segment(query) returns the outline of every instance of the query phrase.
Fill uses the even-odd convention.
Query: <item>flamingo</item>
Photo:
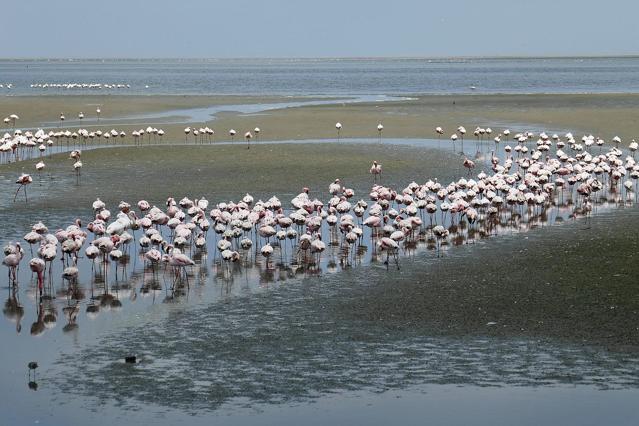
[[[244,136],[247,142],[247,149],[250,149],[250,140],[252,137],[252,135],[250,131],[247,131]]]
[[[78,180],[81,174],[81,170],[83,166],[83,165],[82,161],[78,160],[73,165],[74,170],[76,175],[76,180]]]
[[[248,250],[252,247],[253,243],[251,239],[247,238],[243,238],[240,242],[240,247],[244,250]]]
[[[380,122],[377,126],[378,135],[380,143],[381,143],[382,132],[384,128],[384,126]]]
[[[25,202],[28,202],[27,191],[27,185],[31,184],[33,181],[32,177],[28,174],[23,173],[16,181],[16,182],[19,186],[15,194],[14,199],[14,203],[20,190],[20,189],[24,189],[25,198]]]
[[[9,282],[13,283],[17,283],[17,270],[19,266],[20,262],[22,258],[22,254],[20,250],[16,251],[6,255],[2,262],[8,268],[8,272]],[[19,248],[19,243],[17,245]]]
[[[182,253],[179,249],[173,248],[169,256],[168,262],[169,266],[173,267],[175,271],[176,277],[179,277],[181,271],[183,271],[188,280],[185,268],[189,266],[195,265],[195,262],[186,255]]]
[[[37,275],[38,284],[37,282],[40,297],[42,297],[43,289],[43,285],[44,279],[43,279],[45,267],[45,261],[39,258],[32,258],[29,263],[29,266],[32,272],[35,272]]]
[[[635,153],[639,147],[639,144],[633,139],[631,143],[629,145],[629,150],[630,150],[632,154],[632,158],[634,159],[635,155]]]
[[[511,133],[509,129],[505,129],[502,133],[502,134],[506,139],[507,144],[509,142],[509,138],[510,134]]]
[[[33,254],[32,246],[42,240],[42,235],[32,230],[23,237],[23,238],[30,246],[31,254]]]
[[[337,131],[337,140],[339,143],[340,137],[340,133],[342,128],[342,124],[339,122],[338,121],[335,125],[335,127]]]
[[[226,268],[229,269],[229,266],[230,262],[236,262],[240,259],[240,255],[237,251],[233,251],[228,249],[224,250],[221,254],[222,258],[226,265]]]
[[[369,216],[368,218],[364,220],[363,225],[369,227],[371,230],[371,238],[374,238],[376,233],[376,228],[377,228],[381,227],[382,223],[382,218],[378,216]]]
[[[80,150],[72,150],[69,155],[69,159],[77,161],[80,160],[82,154]]]
[[[12,124],[12,128],[14,128],[14,130],[16,126],[16,122],[19,118],[19,117],[16,113],[12,114],[8,117],[11,120]]]
[[[342,192],[342,188],[341,184],[340,179],[335,179],[335,181],[329,185],[329,192],[331,195],[335,195],[341,192]]]
[[[388,268],[389,261],[389,257],[392,255],[395,261],[398,270],[400,269],[397,254],[399,247],[397,242],[391,238],[387,237],[382,237],[377,243],[377,247],[380,252],[386,252],[386,259],[384,263]]]
[[[468,174],[470,177],[472,169],[476,168],[475,167],[475,163],[471,160],[469,160],[466,156],[463,163],[463,166],[468,169]]]
[[[462,146],[462,153],[464,150],[463,146],[464,138],[465,133],[466,135],[466,130],[464,126],[460,126],[457,128],[457,132],[460,134]]]
[[[274,250],[270,243],[265,244],[260,250],[261,255],[265,257],[266,259],[266,266],[268,270],[268,266],[270,258],[273,253]]]
[[[196,248],[201,249],[203,249],[206,245],[206,239],[203,232],[200,232],[197,237],[195,241],[195,244]]]
[[[373,175],[374,179],[374,182],[378,180],[378,179],[381,180],[382,168],[381,164],[378,164],[377,161],[373,161],[373,163],[369,171],[369,173]]]
[[[316,239],[314,239],[311,243],[310,249],[312,254],[317,254],[317,262],[315,263],[319,264],[321,259],[321,255],[323,251],[324,251],[326,247],[325,243],[321,240],[321,235],[318,234]]]
[[[436,225],[432,230],[432,231],[435,236],[437,240],[437,250],[438,256],[439,258],[440,249],[441,245],[441,241],[446,239],[450,232],[441,225]]]
[[[98,198],[92,203],[92,207],[95,213],[99,213],[101,211],[105,209],[106,205],[100,198]]]
[[[75,281],[77,278],[79,274],[79,269],[75,266],[69,266],[64,269],[62,274],[63,278],[69,281]]]
[[[155,249],[150,250],[144,254],[144,258],[150,262],[153,272],[156,265],[161,261],[162,257],[162,255],[159,250]]]

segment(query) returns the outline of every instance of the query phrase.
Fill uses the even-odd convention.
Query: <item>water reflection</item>
[[[435,210],[417,208],[413,216],[408,213],[409,204],[389,201],[379,226],[369,228],[353,211],[353,224],[363,230],[353,238],[326,220],[315,234],[325,245],[324,251],[314,253],[301,236],[307,234],[307,222],[289,226],[297,232],[292,238],[260,237],[253,226],[236,236],[227,222],[217,233],[213,225],[205,235],[205,244],[198,247],[193,238],[179,246],[195,263],[178,271],[165,262],[148,260],[148,253],[154,249],[169,255],[169,245],[177,246],[175,232],[165,225],[132,231],[133,240],[118,257],[78,258],[79,275],[69,280],[61,276],[70,259],[52,262],[45,277],[46,285],[40,298],[37,289],[37,277],[24,268],[19,271],[17,286],[10,287],[4,315],[15,324],[25,313],[15,314],[18,286],[28,295],[27,314],[34,318],[31,333],[39,336],[57,325],[58,316],[66,324],[59,328],[73,336],[84,323],[120,311],[164,303],[165,318],[115,329],[93,346],[86,347],[70,357],[61,357],[62,368],[75,371],[82,364],[82,372],[68,379],[52,379],[64,392],[92,396],[98,401],[114,398],[123,406],[133,408],[141,402],[159,403],[186,410],[215,409],[223,404],[289,401],[342,390],[365,389],[380,391],[416,383],[453,383],[486,386],[532,386],[562,384],[586,384],[601,387],[639,387],[634,354],[613,354],[593,348],[554,342],[480,337],[434,337],[441,330],[410,330],[411,323],[400,328],[376,315],[377,320],[354,320],[336,315],[336,304],[350,297],[349,289],[366,287],[368,281],[392,281],[403,274],[411,259],[433,266],[469,246],[495,236],[512,236],[538,228],[577,222],[576,229],[588,228],[592,215],[626,208],[636,204],[632,193],[604,179],[604,188],[585,198],[573,183],[559,188],[544,202],[518,197],[476,206],[476,217],[450,207],[449,198],[435,196]],[[379,243],[400,228],[408,228],[395,250],[382,249]],[[124,357],[134,353],[141,362],[133,366],[124,364]],[[224,257],[219,247],[222,242],[239,256]],[[156,236],[157,243],[142,247],[142,239]],[[194,221],[187,208],[182,208],[186,224]],[[252,246],[242,246],[242,236],[250,238]],[[273,249],[267,257],[261,254],[267,244]],[[410,216],[411,224],[399,225]],[[294,211],[282,210],[285,217]],[[467,193],[470,188],[456,187]]]
[[[332,299],[343,293],[338,282],[332,278],[320,285],[317,281],[310,281],[305,286],[279,287],[268,297],[233,298],[227,303],[210,307],[174,311],[165,321],[145,324],[108,336],[99,346],[89,347],[79,353],[73,361],[62,360],[65,369],[83,365],[83,373],[65,381],[55,381],[65,392],[80,393],[91,398],[97,406],[113,397],[122,408],[133,408],[140,403],[158,404],[195,413],[230,405],[250,407],[257,403],[279,403],[303,400],[323,394],[364,389],[379,392],[423,383],[504,386],[592,385],[602,389],[638,387],[636,354],[611,354],[586,347],[525,340],[473,337],[457,338],[423,336],[420,331],[388,326],[376,321],[339,321]],[[120,359],[128,353],[136,354],[140,361],[133,369]]]
[[[15,324],[16,333],[20,333],[22,329],[21,321],[24,314],[24,308],[19,299],[19,295],[18,286],[12,286],[9,291],[9,295],[4,305],[3,309],[3,313],[6,319]]]
[[[60,261],[51,260],[44,271],[42,292],[38,292],[37,275],[26,268],[19,269],[17,282],[10,285],[3,312],[19,334],[25,309],[19,300],[20,289],[24,287],[38,318],[31,327],[31,335],[39,335],[56,326],[60,309],[66,321],[63,332],[78,330],[84,317],[95,319],[103,312],[122,309],[141,298],[144,303],[173,303],[187,301],[190,295],[211,301],[261,292],[282,285],[367,265],[379,266],[391,271],[400,269],[404,258],[413,259],[421,253],[430,253],[434,257],[445,256],[448,250],[500,235],[511,235],[542,227],[554,226],[584,217],[583,227],[589,227],[588,217],[595,213],[633,205],[633,200],[610,187],[597,197],[586,200],[578,196],[575,188],[559,190],[553,199],[540,203],[518,198],[476,207],[477,214],[471,218],[451,207],[446,196],[436,200],[437,209],[418,208],[412,215],[402,216],[408,207],[399,203],[388,203],[382,220],[375,226],[367,226],[363,215],[355,218],[351,225],[343,229],[319,220],[320,228],[313,228],[315,241],[326,241],[319,250],[309,244],[308,224],[292,224],[288,238],[281,235],[272,239],[260,238],[252,227],[243,233],[230,234],[229,225],[205,233],[206,243],[199,247],[191,240],[180,246],[195,264],[184,268],[173,268],[166,262],[150,262],[148,255],[151,250],[170,251],[176,241],[174,230],[168,227],[150,226],[132,233],[132,243],[121,247],[123,253],[116,258],[105,256],[96,258],[63,256]],[[383,242],[400,229],[404,229],[396,248],[382,246]],[[233,250],[237,257],[225,258],[219,249],[220,244],[228,250]],[[72,264],[78,267],[78,275],[69,276],[64,274]],[[273,250],[266,258],[260,250],[267,245]],[[148,245],[142,241],[155,235],[156,244]],[[251,236],[251,247],[244,247],[241,240]]]

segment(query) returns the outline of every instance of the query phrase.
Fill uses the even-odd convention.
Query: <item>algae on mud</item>
[[[49,213],[58,212],[68,218],[79,207],[88,207],[97,196],[111,205],[122,200],[134,203],[142,198],[161,206],[169,196],[198,198],[204,196],[212,202],[241,198],[247,192],[258,198],[294,196],[305,186],[319,197],[326,193],[329,183],[338,177],[361,197],[367,196],[372,180],[368,170],[373,160],[383,159],[384,183],[398,186],[407,184],[414,179],[433,176],[454,177],[459,156],[449,151],[388,144],[346,144],[324,143],[302,144],[256,144],[249,150],[240,142],[234,145],[116,147],[85,150],[82,156],[84,166],[78,184],[66,152],[45,159],[47,167],[40,176],[32,172],[36,160],[24,161],[3,166],[3,177],[0,181],[2,206],[0,212],[21,218],[23,230],[29,221],[36,221],[43,210]],[[29,190],[31,199],[29,203],[11,203],[11,188],[15,187],[13,176],[23,172],[33,174],[34,181]]]

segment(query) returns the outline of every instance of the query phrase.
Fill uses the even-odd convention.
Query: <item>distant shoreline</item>
[[[583,59],[639,59],[639,53],[618,55],[612,54],[576,55],[548,55],[534,56],[521,55],[455,56],[373,56],[333,57],[329,56],[311,57],[198,57],[185,58],[169,57],[149,57],[143,58],[121,57],[72,57],[68,58],[56,57],[0,57],[0,61],[13,62],[99,62],[105,61],[112,62],[160,62],[164,61],[185,62],[262,61],[278,61],[285,62],[308,61],[429,61],[433,61],[502,60],[539,60],[550,59],[554,60],[561,59],[574,60]]]

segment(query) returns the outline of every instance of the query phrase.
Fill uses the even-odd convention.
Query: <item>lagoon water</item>
[[[350,95],[383,94],[389,95],[471,93],[639,93],[639,57],[603,58],[535,58],[353,59],[223,59],[163,60],[0,60],[0,85],[13,84],[11,89],[1,88],[0,94],[29,95],[72,93],[166,94],[317,95]],[[130,88],[91,90],[85,89],[31,88],[32,83],[89,83],[128,84]]]
[[[0,324],[0,392],[5,410],[0,424],[147,424],[150,418],[156,425],[189,424],[422,424],[638,424],[639,368],[636,331],[639,290],[621,264],[578,263],[581,255],[592,260],[625,234],[624,223],[635,233],[639,211],[634,204],[602,208],[587,227],[582,220],[555,225],[543,218],[524,232],[518,230],[482,241],[462,242],[439,259],[427,248],[401,259],[402,271],[395,274],[369,260],[355,268],[329,267],[327,258],[319,273],[303,273],[293,277],[255,265],[244,271],[226,271],[211,253],[198,259],[198,284],[181,297],[167,297],[165,281],[154,287],[135,253],[125,281],[116,284],[123,307],[104,307],[97,316],[86,313],[97,278],[85,267],[74,295],[56,272],[53,299],[41,313],[34,297],[34,282],[24,260],[17,295],[8,286],[5,267],[0,272],[4,319]],[[416,93],[639,93],[639,58],[545,58],[539,59],[322,59],[78,61],[0,60],[0,84],[13,84],[0,90],[5,95],[110,93],[129,94],[217,94],[330,96],[409,95]],[[49,212],[14,213],[9,192],[0,194],[0,234],[3,243],[19,238],[38,216],[54,230],[78,215],[90,217],[90,201]],[[129,88],[103,90],[31,88],[31,83],[128,83]],[[385,140],[386,145],[440,152],[439,141]],[[205,195],[213,202],[243,196],[229,188],[218,188]],[[26,363],[38,360],[38,391],[29,390]],[[433,177],[449,180],[456,172],[457,160],[439,156],[448,173]],[[583,266],[581,278],[552,279]],[[121,359],[134,352],[142,362],[126,366]],[[65,317],[77,299],[81,313],[72,320]],[[46,191],[34,183],[29,194],[46,199]],[[13,174],[2,174],[2,185],[13,188]],[[527,265],[547,265],[529,278]],[[46,328],[32,336],[29,327],[46,322]],[[343,141],[354,145],[378,141]],[[211,114],[208,108],[191,114]],[[299,143],[291,140],[272,147]],[[358,186],[358,198],[367,189]],[[71,177],[61,181],[73,186]],[[249,108],[268,109],[268,104]]]

